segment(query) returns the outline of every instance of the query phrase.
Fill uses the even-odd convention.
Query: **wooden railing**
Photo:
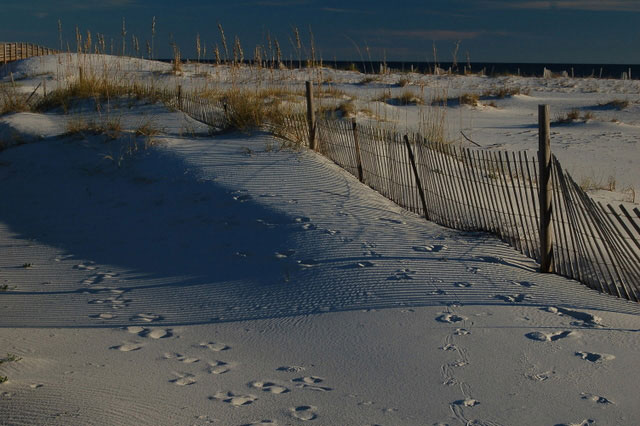
[[[58,50],[36,45],[31,43],[27,43],[11,42],[13,43],[0,42],[0,63],[2,64],[35,56],[41,56],[59,53]]]

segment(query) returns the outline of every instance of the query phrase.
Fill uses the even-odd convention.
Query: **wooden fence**
[[[530,258],[541,262],[539,175],[539,160],[524,152],[489,151],[431,142],[419,135],[403,135],[374,126],[366,126],[343,120],[317,120],[317,150],[366,184],[399,205],[444,226],[465,231],[483,231],[493,233]],[[552,232],[553,236],[552,267],[553,272],[579,281],[596,290],[634,301],[640,300],[640,211],[637,207],[631,212],[624,206],[603,205],[592,200],[561,166],[557,158],[552,157]],[[308,125],[305,115],[289,117],[285,122],[286,131],[281,131],[281,135],[303,144],[308,134]]]
[[[354,121],[320,119],[315,122],[315,149],[372,188],[401,206],[443,226],[466,231],[482,231],[495,234],[525,255],[540,262],[542,258],[539,160],[524,152],[490,151],[432,142],[417,134],[405,135],[376,126],[358,124]],[[640,210],[598,203],[592,200],[552,156],[551,167],[551,233],[553,241],[550,261],[553,272],[579,281],[596,290],[638,302],[640,298]],[[160,100],[215,128],[224,129],[228,127],[233,113],[223,101],[206,99],[194,93],[184,93],[179,86],[175,91],[151,87],[139,88],[135,92]],[[277,136],[303,146],[308,145],[310,138],[308,115],[301,113],[288,116],[281,122],[267,126]]]
[[[59,51],[57,50],[29,43],[20,43],[16,42],[10,43],[0,42],[0,63],[6,64],[6,63],[31,57],[47,55],[59,53]]]

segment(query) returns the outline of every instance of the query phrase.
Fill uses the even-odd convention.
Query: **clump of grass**
[[[368,75],[364,77],[358,84],[363,85],[379,82],[381,81],[380,77],[376,75]]]
[[[404,106],[411,105],[418,105],[423,104],[423,100],[412,92],[408,90],[400,94],[396,99],[398,103],[399,104]]]
[[[13,362],[17,362],[21,360],[22,358],[14,354],[8,353],[7,353],[6,357],[1,359],[0,360],[0,365],[4,363]],[[8,377],[0,375],[0,384],[4,383],[8,381]]]
[[[342,102],[336,109],[336,113],[337,112],[344,118],[349,118],[354,117],[357,113],[357,108],[355,102],[351,101]]]
[[[614,176],[609,176],[605,183],[601,180],[597,180],[590,176],[584,176],[580,181],[579,186],[585,191],[604,190],[612,192],[616,191],[617,181]]]
[[[582,120],[586,121],[594,119],[595,117],[594,113],[590,111],[585,111],[582,116]]]
[[[150,119],[146,120],[142,121],[139,125],[135,130],[136,136],[155,137],[161,133],[160,129],[156,127],[154,122]]]
[[[1,359],[0,360],[0,364],[10,362],[17,362],[23,359],[15,354],[7,353],[6,357]]]
[[[636,200],[636,192],[634,187],[630,185],[629,185],[623,189],[622,192],[628,195],[626,196],[628,197],[626,201],[635,204]]]
[[[575,109],[572,109],[564,115],[560,115],[555,118],[554,123],[561,124],[567,124],[572,123],[576,121],[580,118],[580,114],[579,110]]]
[[[419,133],[429,142],[441,143],[446,144],[451,143],[447,136],[446,125],[446,108],[442,107],[429,107],[421,109],[419,117],[420,117],[418,129]]]
[[[139,137],[144,137],[144,149],[147,149],[152,146],[156,144],[155,136],[159,135],[162,131],[158,128],[157,128],[151,119],[149,119],[140,123],[140,125],[135,129],[134,134]]]
[[[385,90],[380,94],[371,99],[372,102],[382,102],[386,103],[388,101],[392,98],[390,90]]]
[[[485,90],[482,95],[483,97],[490,98],[495,98],[502,99],[513,96],[518,95],[530,95],[530,89],[519,86],[509,86],[505,85],[505,86],[489,89]]]
[[[123,134],[123,129],[119,117],[111,117],[101,122],[87,121],[78,117],[73,117],[67,121],[66,128],[66,135],[73,136],[78,136],[84,138],[87,134],[91,134],[95,135],[100,134],[104,134],[111,140],[119,138]]]
[[[604,103],[597,104],[601,107],[605,108],[609,108],[618,110],[622,110],[626,108],[630,105],[630,101],[628,100],[617,99]]]
[[[263,128],[267,126],[274,127],[281,125],[284,119],[284,114],[280,99],[267,96],[267,92],[255,92],[246,90],[232,89],[225,94],[222,99],[226,106],[226,116],[229,127],[237,130],[246,131]]]
[[[14,84],[2,84],[0,87],[0,115],[11,113],[31,111],[32,109],[28,102],[28,95],[24,93],[19,92]]]
[[[403,77],[402,79],[401,77],[397,83],[397,86],[401,87],[405,87],[410,84],[410,80],[407,78]]]
[[[477,94],[471,93],[465,93],[459,96],[459,101],[460,105],[478,106],[479,104],[479,97]]]
[[[134,88],[119,84],[109,78],[92,75],[74,81],[70,83],[65,87],[57,89],[51,92],[36,105],[36,110],[44,111],[60,107],[67,111],[74,100],[81,99],[94,99],[98,102],[105,101],[115,97],[124,96],[135,92]]]

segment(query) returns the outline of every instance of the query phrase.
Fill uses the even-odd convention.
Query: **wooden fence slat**
[[[607,206],[614,216],[618,221],[621,226],[627,233],[629,237],[640,250],[640,240],[638,240],[631,230],[610,204]],[[633,220],[630,216],[627,215],[628,220],[634,225]],[[639,255],[638,260],[640,264],[640,257]],[[621,205],[622,209],[625,207]],[[640,235],[640,231],[638,234]]]
[[[575,252],[578,275],[578,279],[591,288],[601,291],[603,290],[596,285],[599,281],[596,266],[593,262],[587,261],[586,244],[582,234],[579,229],[579,225],[577,216],[574,210],[575,206],[570,194],[563,170],[560,165],[554,157],[554,161],[558,179],[557,180],[561,190],[567,211],[567,216],[572,232],[573,239],[575,240]]]
[[[556,241],[557,252],[562,252],[566,264],[562,265],[559,271],[565,275],[570,277],[574,276],[577,277],[577,263],[575,260],[576,251],[574,242],[574,238],[571,238],[571,242],[574,247],[573,251],[574,259],[572,262],[569,245],[569,239],[567,236],[567,229],[568,221],[566,217],[567,212],[564,206],[564,198],[560,189],[560,180],[558,176],[558,168],[556,164],[557,159],[554,157],[552,163],[552,179],[553,183],[552,188],[554,192],[553,197],[555,214],[552,219],[554,222],[554,229],[557,233],[555,237]]]
[[[463,196],[463,203],[467,206],[469,214],[467,214],[468,220],[466,230],[477,230],[478,226],[477,212],[475,199],[472,199],[473,190],[470,190],[471,186],[471,180],[469,179],[468,170],[464,161],[463,160],[463,148],[453,146],[452,148],[454,156],[459,172],[458,179],[460,182],[461,192]]]
[[[487,232],[495,233],[495,228],[492,213],[492,206],[485,175],[485,171],[480,161],[480,156],[478,151],[473,151],[468,149],[467,151],[469,155],[471,165],[478,190],[479,197],[482,201],[481,202],[483,208],[484,226],[484,230]]]
[[[517,211],[517,221],[519,221],[518,226],[520,230],[520,243],[522,248],[522,252],[529,257],[531,257],[531,253],[527,231],[526,220],[524,214],[523,205],[521,209],[521,199],[520,184],[514,182],[513,171],[508,153],[505,153],[505,157],[511,188]],[[517,164],[515,161],[515,153],[513,153],[514,157],[514,169]],[[516,177],[517,179],[517,172]]]
[[[573,200],[575,204],[574,213],[582,225],[579,234],[585,236],[585,240],[589,243],[589,250],[585,252],[586,258],[596,265],[601,272],[602,278],[598,280],[599,291],[615,294],[610,288],[609,283],[613,283],[615,279],[614,275],[608,265],[604,262],[605,257],[600,244],[595,240],[595,236],[585,206],[580,202],[579,193],[576,192],[576,186],[569,175],[565,172],[565,179]],[[592,254],[591,259],[589,259],[589,253]]]

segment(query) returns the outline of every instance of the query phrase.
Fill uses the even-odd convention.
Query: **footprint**
[[[139,326],[130,326],[126,328],[127,331],[132,334],[138,334],[144,332],[145,330],[143,327]]]
[[[280,259],[287,258],[295,254],[295,250],[290,250],[287,250],[279,252],[275,252],[275,257]]]
[[[114,319],[116,317],[114,314],[110,313],[102,313],[100,314],[90,316],[93,318],[106,320],[110,319]]]
[[[512,284],[528,288],[535,286],[536,285],[532,283],[527,281],[511,281]]]
[[[315,376],[306,376],[308,377],[303,377],[292,379],[292,383],[293,382],[297,383],[297,387],[299,388],[325,392],[330,391],[333,389],[328,387],[320,386],[320,382],[321,383],[325,382],[323,378]]]
[[[139,313],[130,318],[132,321],[136,321],[151,322],[162,320],[163,318],[162,316],[150,313]]]
[[[256,396],[248,394],[248,395],[239,394],[230,391],[226,392],[219,392],[209,399],[214,399],[219,400],[237,407],[249,405],[258,399]]]
[[[468,288],[472,286],[472,284],[468,282],[456,282],[453,284],[455,287],[464,288]]]
[[[495,299],[499,299],[509,303],[519,303],[524,301],[528,296],[529,295],[523,294],[517,294],[515,295],[498,295],[494,296]]]
[[[387,218],[379,218],[380,221],[383,221],[388,223],[397,224],[404,224],[404,222],[400,220],[393,219]]]
[[[459,328],[455,330],[454,334],[460,336],[467,335],[471,334],[471,332],[463,328]]]
[[[540,382],[548,380],[556,372],[552,371],[546,371],[546,372],[531,374],[525,374],[525,377],[530,380]]]
[[[532,340],[545,342],[556,341],[570,336],[575,337],[579,335],[577,332],[569,331],[564,331],[553,333],[547,333],[536,331],[537,332],[532,332],[525,334],[525,338],[526,337]]]
[[[178,377],[175,379],[170,380],[170,382],[175,384],[179,386],[188,386],[196,383],[197,381],[194,375],[189,373],[172,373]]]
[[[436,318],[437,321],[445,323],[452,323],[461,322],[466,320],[469,318],[455,314],[448,313],[444,313]]]
[[[290,373],[294,373],[301,372],[305,370],[305,367],[299,366],[281,366],[276,369],[276,371],[281,371]]]
[[[229,371],[230,371],[230,366],[228,363],[221,361],[215,361],[213,362],[209,362],[209,366],[207,370],[210,374],[223,374]]]
[[[70,254],[68,255],[59,255],[55,256],[54,261],[56,262],[60,262],[63,260],[69,259],[74,257],[74,255]]]
[[[615,356],[610,354],[602,354],[587,352],[577,352],[574,354],[584,360],[594,363],[601,363],[605,361],[609,361],[615,359]]]
[[[613,402],[604,397],[588,393],[581,393],[581,399],[591,401],[596,403],[605,405],[614,404]]]
[[[342,233],[338,230],[326,229],[325,228],[324,233],[331,235],[334,235]]]
[[[172,333],[168,330],[157,328],[154,329],[150,331],[147,330],[144,335],[144,337],[148,337],[154,339],[159,339],[164,338],[171,337]]]
[[[571,325],[575,325],[589,327],[602,327],[602,318],[585,312],[574,310],[558,307],[549,307],[543,310],[548,312],[557,314],[561,316],[565,315],[575,319],[579,322],[572,322]]]
[[[209,342],[207,343],[201,343],[197,346],[201,348],[207,348],[211,350],[211,351],[218,352],[227,350],[231,349],[230,347],[222,343],[216,342]]]
[[[419,252],[438,252],[443,250],[447,248],[447,246],[443,245],[427,245],[423,246],[414,246],[412,247],[414,251]]]
[[[473,274],[477,274],[481,269],[477,267],[466,267],[466,271],[471,273]]]
[[[387,280],[411,280],[413,279],[412,275],[415,275],[416,272],[412,270],[405,268],[406,269],[401,269],[397,270],[395,274],[391,276],[388,277]]]
[[[299,260],[297,263],[301,266],[307,268],[309,268],[319,264],[319,262],[315,260],[311,259],[308,259],[304,260]]]
[[[94,270],[98,267],[96,267],[94,262],[84,262],[73,266],[73,269],[84,270]]]
[[[169,360],[170,359],[179,359],[184,355],[182,355],[178,353],[169,352],[165,352],[162,356],[161,359]]]
[[[313,230],[317,229],[317,226],[311,223],[304,223],[302,226],[303,229],[306,230]]]
[[[143,345],[133,342],[129,343],[123,343],[125,344],[110,347],[110,349],[113,349],[118,350],[124,352],[128,352],[140,350],[143,346]]]
[[[239,195],[234,195],[232,198],[237,201],[241,202],[245,202],[251,200],[252,198],[252,196],[248,194],[243,194]]]
[[[274,394],[281,394],[289,392],[289,389],[285,387],[269,381],[264,382],[260,381],[256,381],[249,383],[250,387]]]
[[[355,269],[371,267],[375,266],[376,265],[372,262],[368,261],[363,261],[352,264],[348,264],[340,268],[343,269]]]
[[[301,405],[303,406],[298,406],[290,409],[291,415],[295,418],[300,420],[305,421],[313,420],[317,418],[317,414],[314,412],[318,409],[313,406]]]
[[[588,426],[593,424],[596,422],[592,419],[585,419],[580,422],[576,423],[565,423],[554,425],[557,426]]]
[[[458,400],[453,402],[454,405],[461,405],[467,407],[473,407],[477,405],[479,405],[479,401],[478,401],[474,399],[467,398],[463,400]]]

